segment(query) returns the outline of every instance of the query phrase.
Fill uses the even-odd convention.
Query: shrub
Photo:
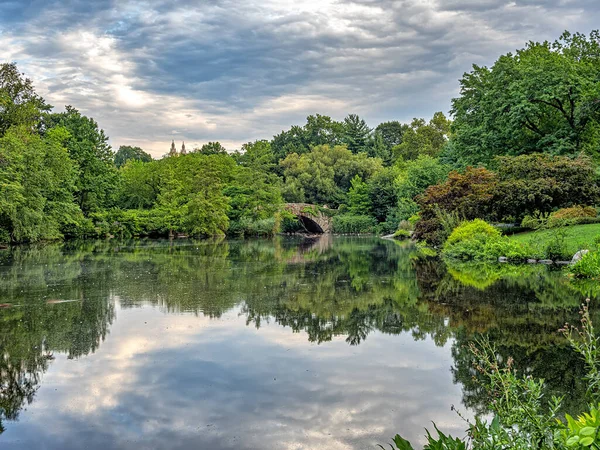
[[[496,175],[487,169],[468,167],[463,174],[455,171],[450,173],[446,182],[427,188],[424,194],[417,197],[416,201],[420,208],[420,219],[415,226],[415,238],[419,240],[425,240],[431,245],[441,245],[444,241],[443,226],[439,211],[456,215],[464,220],[470,220],[487,216],[493,196],[493,190],[496,180]]]
[[[560,209],[550,214],[546,224],[550,228],[560,227],[561,226],[578,224],[586,222],[597,217],[597,212],[595,208],[587,206],[575,206],[573,207]]]
[[[502,256],[506,257],[510,260],[517,261],[527,258],[529,251],[528,247],[512,241],[506,237],[502,236],[499,230],[491,225],[480,219],[475,220],[461,223],[450,235],[446,241],[443,248],[443,256],[450,258],[464,260],[495,260]]]
[[[347,234],[374,233],[376,229],[377,223],[373,217],[361,215],[343,214],[334,217],[332,227],[334,233]]]
[[[595,250],[587,253],[581,259],[571,266],[569,268],[569,273],[577,278],[600,278],[600,251]]]
[[[230,223],[230,225],[227,234],[233,236],[248,237],[273,236],[277,231],[277,221],[275,217],[271,218],[254,220],[247,217],[243,217],[236,221]]]

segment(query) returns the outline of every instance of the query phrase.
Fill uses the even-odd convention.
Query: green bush
[[[582,257],[578,262],[569,267],[569,273],[577,278],[600,278],[600,251],[595,250],[589,252]]]
[[[246,217],[238,220],[230,222],[230,225],[227,234],[233,236],[246,237],[273,236],[276,232],[277,226],[275,217],[266,219],[254,220]]]
[[[524,260],[529,256],[530,250],[524,245],[514,242],[503,236],[499,230],[491,225],[480,219],[474,219],[476,220],[464,222],[454,229],[446,241],[443,247],[442,254],[448,258],[464,260],[496,260],[502,256],[514,261]]]
[[[572,207],[563,208],[553,212],[550,215],[544,216],[540,214],[526,215],[521,222],[522,227],[536,230],[546,228],[557,228],[565,226],[582,224],[597,223],[600,221],[595,207],[577,205]]]
[[[369,216],[361,215],[344,214],[333,217],[332,231],[335,233],[344,234],[354,234],[373,233],[376,231],[377,223],[375,218]]]

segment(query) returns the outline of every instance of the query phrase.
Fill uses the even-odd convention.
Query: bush
[[[344,214],[333,217],[332,231],[335,233],[348,234],[374,233],[376,231],[377,223],[373,217],[361,215]]]
[[[570,265],[569,272],[570,274],[577,278],[600,278],[600,251],[595,250],[589,252],[583,256],[580,260],[571,266]]]
[[[539,213],[532,215],[526,215],[521,222],[522,227],[535,230],[546,228],[556,228],[564,226],[592,223],[597,223],[600,219],[597,218],[598,214],[594,207],[584,206],[573,206],[575,207],[563,208],[553,212],[548,216],[544,216]]]
[[[445,257],[463,260],[496,260],[501,256],[505,257],[513,261],[518,261],[526,259],[530,251],[526,246],[512,241],[501,234],[499,230],[491,225],[480,219],[476,219],[472,221],[464,222],[454,229],[444,244],[442,253]]]
[[[247,237],[273,236],[277,231],[276,217],[265,219],[254,220],[244,217],[236,221],[230,222],[230,225],[227,234],[232,236]]]

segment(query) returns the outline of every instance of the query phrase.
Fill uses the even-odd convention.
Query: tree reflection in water
[[[156,307],[167,313],[195,314],[215,318],[238,306],[247,323],[259,329],[264,322],[272,321],[295,332],[305,332],[309,341],[321,344],[343,335],[349,345],[360,345],[373,331],[388,334],[410,333],[415,340],[431,337],[438,346],[452,344],[454,381],[463,385],[464,406],[483,413],[485,397],[474,380],[466,344],[479,335],[488,335],[503,356],[512,355],[518,367],[546,379],[549,394],[569,393],[567,406],[575,408],[583,394],[581,363],[556,331],[566,321],[573,321],[583,297],[590,294],[590,286],[573,286],[560,274],[542,266],[446,266],[436,259],[419,259],[413,246],[371,238],[325,237],[316,239],[278,238],[271,240],[247,240],[91,242],[16,248],[0,253],[0,293],[5,303],[0,311],[0,432],[6,420],[17,420],[20,410],[33,401],[43,375],[56,354],[65,354],[70,358],[80,358],[96,351],[107,336],[119,308]]]

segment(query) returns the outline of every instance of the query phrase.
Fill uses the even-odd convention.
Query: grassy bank
[[[509,239],[515,242],[529,245],[536,250],[536,253],[542,253],[548,246],[553,241],[564,236],[563,243],[566,252],[572,256],[579,250],[586,248],[587,249],[594,247],[594,239],[600,235],[600,224],[585,224],[566,227],[560,229],[550,229],[516,234],[509,237]]]

